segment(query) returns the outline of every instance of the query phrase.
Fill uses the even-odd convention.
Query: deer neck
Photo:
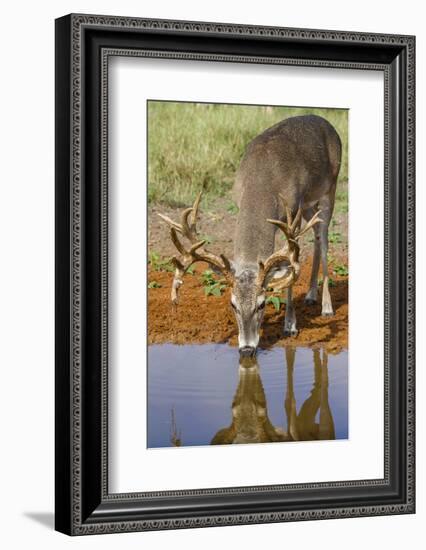
[[[266,221],[269,218],[276,219],[278,208],[276,198],[259,194],[254,196],[246,192],[241,197],[239,213],[238,215],[234,240],[234,261],[238,271],[249,269],[257,269],[259,261],[263,261],[271,255],[274,250],[275,234],[275,227]]]

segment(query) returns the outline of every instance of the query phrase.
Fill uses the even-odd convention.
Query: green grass
[[[342,241],[342,236],[339,232],[333,231],[329,231],[328,236],[328,242],[334,244],[340,244]]]
[[[306,114],[319,114],[331,122],[334,126],[342,139],[343,153],[336,200],[339,204],[339,212],[347,210],[347,189],[346,185],[348,174],[347,148],[348,130],[348,111],[340,109],[281,107],[275,107],[267,111],[264,107],[216,104],[203,104],[148,101],[148,199],[150,203],[160,203],[172,206],[184,206],[191,205],[197,193],[202,189],[204,204],[207,205],[217,197],[228,197],[234,180],[235,173],[248,143],[257,135],[280,120],[292,116]]]
[[[346,181],[338,182],[335,198],[335,213],[348,214],[348,186]]]
[[[232,201],[230,201],[227,206],[226,209],[230,214],[235,215],[238,213],[239,209],[237,205]]]

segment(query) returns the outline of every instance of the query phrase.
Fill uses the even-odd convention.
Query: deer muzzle
[[[256,348],[252,346],[246,345],[244,346],[239,348],[239,353],[241,358],[251,358],[255,356],[256,352]]]

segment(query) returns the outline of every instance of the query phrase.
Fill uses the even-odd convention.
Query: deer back
[[[284,216],[278,198],[280,193],[294,212],[300,204],[308,206],[315,203],[335,185],[341,161],[341,144],[339,136],[331,124],[323,118],[315,115],[308,115],[288,118],[269,128],[250,142],[244,155],[237,173],[233,191],[234,199],[239,207],[239,212],[234,243],[234,259],[241,264],[254,264],[268,257],[274,249],[275,227],[265,221],[269,218],[277,219]]]

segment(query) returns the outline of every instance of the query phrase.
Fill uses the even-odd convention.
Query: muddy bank
[[[228,342],[236,347],[238,333],[232,310],[229,304],[230,289],[226,289],[221,297],[206,296],[201,281],[201,273],[209,267],[205,264],[198,264],[194,275],[188,274],[180,291],[180,302],[178,308],[173,308],[170,302],[170,290],[173,273],[158,271],[149,271],[148,282],[154,282],[161,287],[148,289],[148,343],[174,343],[178,344],[199,343],[215,343]],[[325,347],[331,354],[348,348],[348,276],[333,275],[334,285],[330,290],[335,311],[334,317],[325,318],[321,317],[321,303],[311,306],[304,305],[304,298],[309,285],[310,271],[310,259],[302,267],[301,274],[294,288],[295,304],[299,333],[297,337],[283,338],[283,324],[285,312],[285,305],[277,312],[271,303],[266,306],[260,344],[262,347],[281,346],[291,343],[298,346]]]

